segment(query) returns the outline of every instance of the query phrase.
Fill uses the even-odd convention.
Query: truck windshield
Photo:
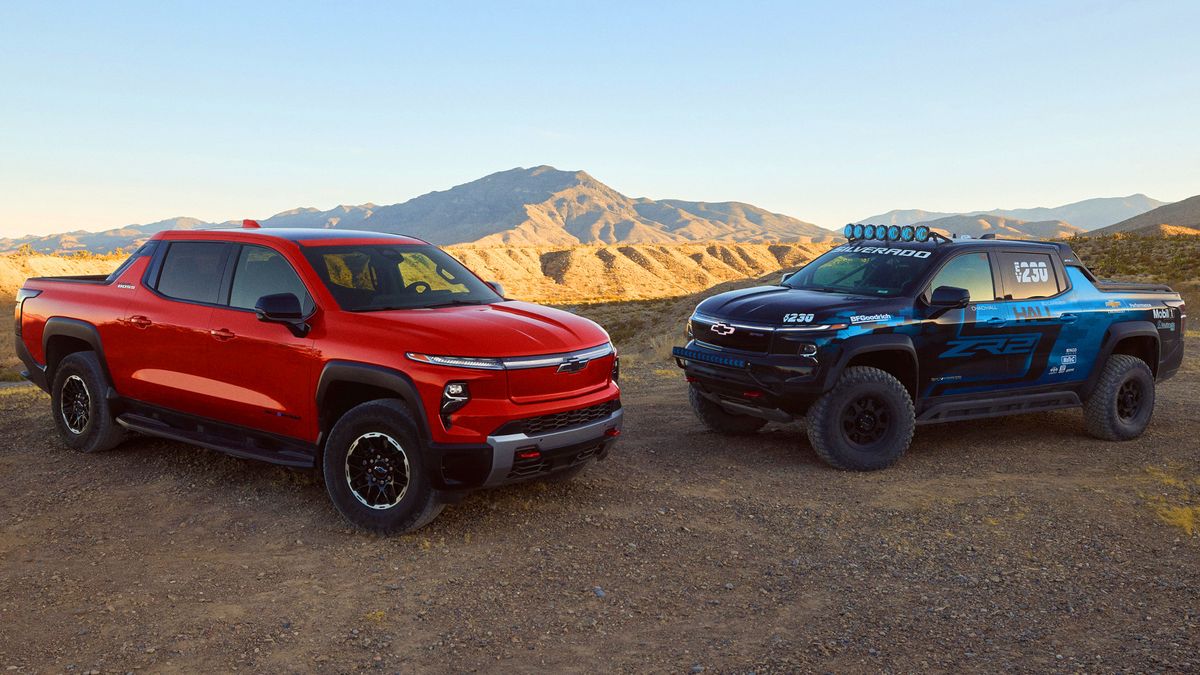
[[[810,263],[788,279],[783,285],[791,288],[869,296],[894,296],[908,294],[920,282],[929,265],[930,252],[913,248],[906,248],[847,245],[833,249]]]
[[[487,304],[500,301],[501,297],[449,255],[434,246],[412,245],[366,244],[360,245],[310,247],[305,250],[305,256],[342,309],[349,311],[373,311],[426,308],[443,306]]]

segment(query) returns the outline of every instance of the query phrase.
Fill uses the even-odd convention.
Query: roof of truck
[[[304,246],[374,243],[409,244],[428,244],[425,241],[411,236],[368,231],[310,228],[216,227],[190,230],[168,230],[158,233],[155,238],[196,240],[201,239],[223,239],[244,241],[248,239],[262,238],[291,241]]]

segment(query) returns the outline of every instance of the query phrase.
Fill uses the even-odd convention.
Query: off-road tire
[[[126,436],[125,430],[116,421],[107,396],[109,384],[99,358],[94,351],[72,353],[62,359],[54,370],[54,377],[51,389],[51,412],[59,435],[65,445],[78,452],[89,453],[111,449],[123,441]]]
[[[1155,382],[1149,366],[1139,358],[1124,354],[1113,354],[1106,361],[1095,388],[1084,404],[1084,424],[1086,432],[1095,438],[1113,441],[1126,441],[1139,437],[1151,421],[1155,400]],[[1133,409],[1133,414],[1122,414],[1130,412],[1130,386],[1139,398]]]
[[[726,411],[718,404],[703,396],[695,387],[691,386],[689,390],[689,400],[696,415],[705,427],[711,431],[724,435],[737,436],[754,434],[766,424],[767,420],[751,416],[733,414]]]
[[[444,507],[432,485],[424,464],[425,454],[418,427],[406,405],[400,400],[384,399],[363,403],[346,412],[333,426],[323,454],[322,469],[327,492],[335,508],[346,520],[363,529],[383,535],[413,532],[428,524],[438,516]],[[352,461],[355,469],[361,468],[358,459],[382,467],[373,459],[377,454],[397,466],[407,465],[404,488],[395,490],[398,500],[391,506],[386,505],[389,500],[378,490],[361,486],[358,492],[350,487],[347,455],[353,451]],[[380,499],[380,508],[371,508],[362,499]],[[384,473],[395,478],[401,474]],[[380,474],[371,473],[374,479]]]
[[[829,465],[842,470],[869,471],[887,468],[895,463],[910,446],[915,427],[914,407],[909,392],[900,381],[885,371],[870,367],[850,367],[843,372],[833,389],[821,396],[809,409],[806,420],[808,438],[814,450]],[[886,413],[887,424],[882,427],[871,426],[865,433],[858,425],[865,414],[868,421],[882,419]],[[862,436],[878,434],[878,438],[868,443],[853,440]],[[870,410],[883,411],[875,415]],[[857,421],[847,421],[847,415]]]

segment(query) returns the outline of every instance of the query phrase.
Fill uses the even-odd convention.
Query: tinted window
[[[1014,300],[1049,297],[1057,294],[1060,290],[1057,280],[1051,256],[1043,254],[1001,253],[999,257],[1001,274],[1004,282],[1006,298]]]
[[[931,290],[943,286],[963,288],[969,291],[972,303],[995,300],[992,270],[986,253],[971,253],[958,256],[949,261],[936,275],[929,285]]]
[[[121,276],[140,258],[151,256],[154,252],[157,241],[148,241],[143,244],[115,270],[107,277],[106,282],[111,283]]]
[[[351,311],[363,311],[433,307],[460,304],[484,304],[501,301],[500,297],[453,258],[436,247],[424,245],[358,245],[348,246],[310,247],[304,252],[314,269],[343,309]]]
[[[291,293],[300,300],[303,311],[307,314],[313,307],[313,302],[304,285],[290,264],[278,251],[262,246],[243,246],[240,252],[234,274],[229,305],[236,308],[253,309],[260,298],[266,295],[285,293]]]
[[[160,276],[156,287],[159,292],[169,297],[177,299],[209,303],[217,302],[223,274],[227,250],[226,244],[214,242],[177,242],[170,244],[163,262]]]
[[[793,288],[839,293],[876,296],[889,296],[902,294],[922,278],[929,264],[930,252],[911,248],[863,246],[850,246],[836,248],[813,261],[787,280],[784,285]]]

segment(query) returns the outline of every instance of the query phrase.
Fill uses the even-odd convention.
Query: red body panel
[[[620,390],[612,378],[613,354],[593,360],[577,372],[558,372],[556,367],[509,370],[477,370],[420,363],[405,356],[410,352],[456,356],[507,358],[566,353],[608,344],[608,335],[597,324],[566,312],[515,301],[483,305],[354,313],[341,310],[303,255],[302,247],[354,243],[424,243],[395,237],[325,240],[318,235],[300,242],[272,235],[268,229],[160,232],[154,239],[208,241],[254,244],[275,249],[289,261],[313,297],[317,308],[309,320],[311,331],[297,338],[284,325],[259,321],[253,311],[169,299],[141,284],[150,258],[140,258],[109,284],[31,278],[23,288],[41,293],[24,301],[21,323],[23,343],[35,362],[45,364],[43,329],[52,316],[74,319],[96,327],[115,390],[120,396],[206,418],[316,443],[321,431],[316,399],[318,381],[325,365],[335,360],[379,366],[404,373],[414,384],[427,412],[426,424],[432,442],[479,445],[500,426],[512,420],[585,407],[617,398]],[[472,398],[447,427],[437,414],[446,382],[468,382]]]

